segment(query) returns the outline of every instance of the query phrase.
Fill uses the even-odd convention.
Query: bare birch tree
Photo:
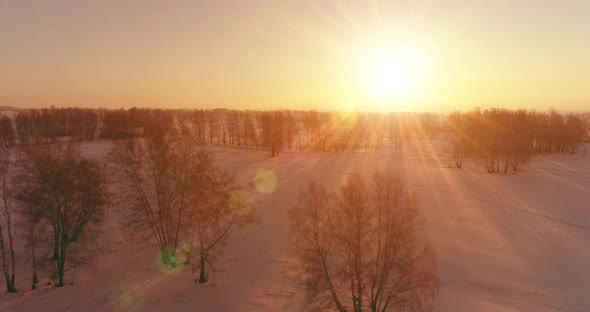
[[[194,141],[195,136],[188,133],[174,131],[161,138],[149,137],[144,140],[128,140],[115,143],[111,157],[116,164],[127,186],[128,201],[129,207],[126,224],[131,233],[153,238],[161,250],[162,263],[174,266],[180,242],[187,242],[189,250],[184,250],[189,264],[194,256],[198,258],[197,262],[192,263],[194,270],[200,270],[199,283],[206,282],[206,266],[211,264],[229,238],[230,231],[233,226],[246,223],[250,220],[251,212],[243,207],[244,203],[237,194],[242,194],[233,177],[213,165],[213,155],[205,150]]]
[[[323,186],[311,183],[299,195],[297,205],[289,211],[291,234],[291,249],[297,257],[297,270],[307,289],[307,302],[310,308],[319,311],[331,310],[340,311],[428,311],[439,286],[434,256],[419,230],[418,213],[414,197],[404,190],[403,185],[399,180],[377,172],[369,182],[359,176],[350,176],[340,191],[339,195],[328,192]]]
[[[156,143],[152,139],[140,140],[127,139],[123,141],[115,142],[110,158],[117,164],[117,170],[121,172],[127,187],[123,192],[129,196],[129,209],[126,218],[126,227],[132,235],[139,234],[155,238],[161,251],[161,259],[164,264],[170,264],[170,257],[175,254],[178,241],[174,238],[174,234],[179,231],[178,219],[182,217],[179,197],[178,196],[170,147],[165,141]],[[161,142],[165,146],[158,146]]]
[[[38,274],[40,265],[39,258],[44,252],[48,251],[44,246],[49,245],[46,239],[48,233],[47,228],[48,228],[46,220],[43,219],[42,211],[39,211],[36,206],[23,204],[19,210],[19,217],[22,219],[19,225],[21,229],[21,235],[25,243],[25,246],[31,266],[31,289],[36,289],[36,286],[39,281],[39,274]]]
[[[16,198],[31,209],[38,211],[42,219],[46,220],[53,232],[56,255],[53,277],[56,286],[61,287],[65,285],[64,278],[66,272],[83,264],[94,249],[86,247],[94,241],[106,214],[106,207],[109,203],[109,195],[107,191],[107,183],[103,168],[96,162],[83,159],[74,145],[60,146],[62,145],[42,146],[26,150],[22,161],[19,188],[16,193]]]
[[[199,258],[193,265],[193,271],[199,271],[199,278],[194,280],[200,284],[208,281],[206,266],[213,267],[215,260],[222,252],[229,239],[233,227],[255,222],[254,203],[249,194],[235,182],[235,177],[217,168],[212,168],[204,184],[197,184],[200,189],[195,189],[192,194],[196,195],[191,198],[190,252],[191,258]]]
[[[1,205],[0,216],[0,254],[2,258],[2,267],[3,273],[6,283],[7,292],[16,292],[15,277],[15,264],[16,260],[14,246],[13,212],[14,206],[14,190],[12,184],[12,180],[10,177],[10,170],[13,164],[10,158],[9,151],[0,146],[0,195]]]
[[[133,236],[138,235],[155,239],[161,251],[161,259],[164,264],[176,264],[170,259],[175,259],[178,246],[182,236],[186,234],[187,225],[189,221],[188,191],[190,186],[195,184],[195,181],[189,181],[190,173],[201,170],[205,172],[212,162],[212,157],[193,142],[173,131],[161,137],[148,137],[143,140],[127,140],[116,142],[110,157],[116,164],[126,186],[125,193],[128,194],[127,203],[129,207],[126,219],[126,227]]]

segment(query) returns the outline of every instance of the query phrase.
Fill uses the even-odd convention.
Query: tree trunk
[[[37,274],[35,270],[33,273],[32,280],[32,285],[31,289],[34,290],[36,289],[36,285],[38,282]]]
[[[494,171],[494,161],[486,157],[485,160],[486,168],[488,173],[493,173]]]
[[[56,287],[62,287],[65,285],[64,280],[65,271],[66,251],[66,247],[64,242],[61,242],[60,247],[57,264],[58,283],[57,283]]]
[[[11,262],[11,285],[13,289],[13,292],[16,292],[15,279],[15,260],[16,262],[15,255],[12,233],[11,222],[10,216],[7,216],[7,229],[8,233],[9,243]]]
[[[362,300],[359,298],[354,297],[353,300],[353,311],[356,312],[362,312]]]
[[[0,223],[0,251],[2,258],[2,267],[6,283],[6,286],[7,292],[12,293],[16,292],[16,288],[14,284],[14,266],[12,266],[13,268],[12,272],[10,274],[9,271],[8,266],[6,262],[6,247],[4,243],[3,233],[2,228]]]
[[[34,238],[33,241],[31,248],[31,256],[32,260],[31,264],[32,272],[32,285],[31,289],[34,290],[36,289],[36,285],[38,282],[37,271],[37,267],[36,248],[36,238]]]
[[[54,261],[58,260],[58,243],[59,245],[58,239],[59,241],[57,231],[54,230],[54,255],[53,253],[52,261]]]
[[[15,277],[14,273],[11,275],[8,274],[8,272],[4,272],[4,276],[5,276],[7,292],[12,293],[16,293],[16,291],[17,291],[14,283]]]
[[[64,266],[60,264],[58,264],[58,282],[56,286],[57,287],[62,287],[65,285],[64,282]]]
[[[170,262],[170,256],[169,249],[166,247],[164,247],[161,251],[161,260],[163,264],[169,264]]]
[[[201,255],[200,258],[200,271],[198,283],[201,284],[202,284],[208,281],[207,280],[205,274],[205,264],[206,266],[205,260],[206,260],[204,255]]]

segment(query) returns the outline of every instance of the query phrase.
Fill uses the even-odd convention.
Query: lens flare
[[[242,190],[237,190],[230,193],[229,203],[229,207],[238,215],[245,215],[249,213],[252,209],[253,205],[253,201],[250,196],[246,191]]]
[[[278,180],[276,176],[273,171],[268,169],[259,170],[254,177],[253,182],[257,191],[261,193],[266,194],[272,193],[275,189],[277,185]]]

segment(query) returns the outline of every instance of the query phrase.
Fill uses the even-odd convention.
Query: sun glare
[[[362,67],[361,82],[369,99],[376,101],[391,103],[409,100],[417,96],[421,91],[427,77],[429,64],[430,60],[424,47],[415,43],[404,42],[397,45],[379,45],[373,48],[362,56]]]

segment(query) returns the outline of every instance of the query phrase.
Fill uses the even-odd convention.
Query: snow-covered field
[[[191,270],[182,266],[176,269],[160,267],[158,250],[146,242],[130,241],[122,234],[119,224],[120,207],[112,207],[101,243],[103,249],[96,264],[77,273],[75,285],[57,289],[43,284],[37,291],[27,291],[30,285],[30,273],[21,254],[17,280],[18,294],[0,294],[0,311],[302,311],[304,292],[290,277],[289,270],[287,209],[293,205],[299,189],[311,179],[337,188],[348,174],[371,175],[376,168],[398,173],[417,195],[427,234],[436,252],[443,286],[435,302],[436,311],[590,311],[590,155],[547,155],[537,157],[524,171],[514,175],[489,175],[479,166],[469,163],[461,170],[452,167],[444,151],[442,141],[421,141],[412,144],[402,151],[326,153],[284,152],[279,158],[269,158],[268,152],[213,147],[218,163],[236,172],[243,183],[249,182],[262,170],[270,170],[277,177],[277,186],[270,193],[260,195],[258,210],[261,224],[236,229],[223,260],[219,261],[207,284],[199,285],[192,282]],[[103,160],[110,148],[109,142],[100,141],[80,145],[84,156]]]

